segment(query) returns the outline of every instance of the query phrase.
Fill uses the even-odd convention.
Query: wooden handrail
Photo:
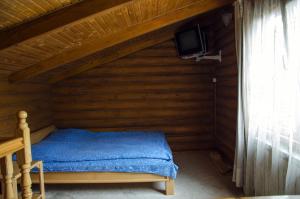
[[[12,139],[7,141],[0,141],[0,155],[1,171],[4,184],[3,195],[4,199],[17,199],[16,183],[14,180],[13,168],[13,164],[12,157],[15,152],[17,153],[17,162],[21,172],[21,176],[22,198],[25,199],[31,199],[33,194],[31,189],[32,183],[30,173],[32,160],[31,151],[30,130],[26,121],[27,117],[27,113],[24,111],[20,111],[18,114],[18,121],[17,138]]]
[[[18,151],[23,150],[24,150],[25,146],[23,137],[18,137],[20,138],[16,138],[0,142],[0,152],[1,172],[2,176],[4,185],[3,196],[3,198],[8,199],[13,199],[17,198],[17,197],[14,190],[13,173],[13,169],[12,154],[13,154]]]
[[[23,138],[19,137],[21,138],[17,138],[2,142],[0,142],[0,158],[2,158],[10,154],[12,154],[24,148],[24,145]]]

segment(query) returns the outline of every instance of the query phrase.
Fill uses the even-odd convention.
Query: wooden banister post
[[[17,197],[14,192],[13,183],[13,169],[12,154],[10,154],[2,158],[1,159],[1,171],[3,178],[4,183],[5,185],[6,186],[2,187],[6,189],[2,190],[3,198],[8,199],[16,199]]]
[[[25,199],[31,199],[33,194],[32,193],[32,183],[30,175],[31,164],[32,160],[31,150],[30,131],[30,130],[26,121],[27,115],[28,114],[24,111],[20,111],[18,114],[18,130],[19,136],[22,136],[24,141],[24,149],[17,154],[18,163],[22,174],[21,180],[22,194],[22,198]]]

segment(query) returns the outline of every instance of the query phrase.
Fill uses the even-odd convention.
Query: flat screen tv
[[[199,26],[194,26],[194,27],[178,32],[175,34],[175,38],[177,49],[179,56],[186,56],[191,55],[197,53],[203,54],[204,55],[207,51],[207,37],[205,32],[201,30]]]

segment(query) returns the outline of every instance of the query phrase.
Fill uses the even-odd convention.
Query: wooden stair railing
[[[0,140],[0,157],[2,180],[2,199],[18,199],[17,182],[17,178],[22,178],[20,183],[21,187],[21,198],[26,199],[39,198],[44,199],[45,195],[43,173],[43,165],[41,161],[38,161],[33,164],[32,163],[31,147],[30,136],[30,130],[26,121],[27,115],[26,111],[20,111],[18,114],[18,125],[17,134],[18,138],[7,140]],[[33,196],[32,187],[32,183],[30,175],[30,172],[33,167],[37,167],[39,171],[40,175],[40,193]],[[14,153],[16,153],[18,169],[17,167],[14,171],[14,166],[13,162],[12,157]]]

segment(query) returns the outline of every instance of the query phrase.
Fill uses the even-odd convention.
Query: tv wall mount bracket
[[[208,55],[208,53],[204,54],[200,53],[196,53],[192,55],[180,57],[183,59],[193,59],[194,59],[194,57],[196,62],[200,62],[200,61],[205,59],[214,60],[218,60],[221,64],[222,58],[222,52],[223,51],[219,50],[219,54],[217,55]]]

